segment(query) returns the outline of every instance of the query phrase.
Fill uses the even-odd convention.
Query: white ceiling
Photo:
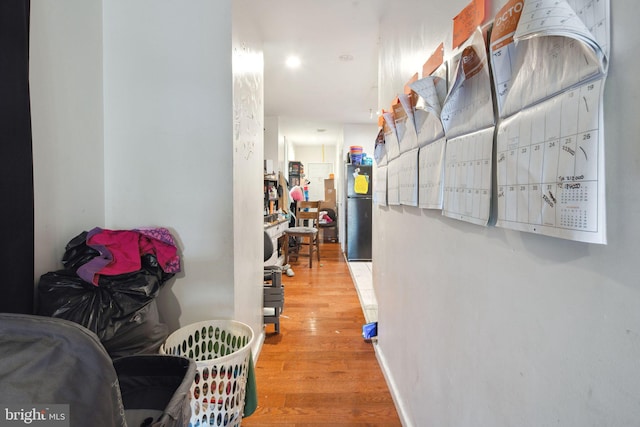
[[[280,116],[280,130],[293,144],[335,144],[337,135],[341,134],[343,123],[377,123],[378,45],[378,27],[381,0],[260,0],[251,2],[251,8],[245,12],[253,15],[264,44],[265,116]],[[302,62],[301,68],[291,70],[285,67],[285,59],[292,54],[298,55]],[[354,59],[347,61],[339,59],[343,55],[349,55]]]

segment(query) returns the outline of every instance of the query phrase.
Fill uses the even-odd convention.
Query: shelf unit
[[[301,162],[293,161],[289,161],[289,186],[293,187],[294,186],[300,186],[304,175],[304,167]]]
[[[279,209],[278,203],[279,199],[278,194],[278,176],[274,174],[265,175],[264,176],[264,200],[263,211],[265,219],[265,222],[271,222],[271,218],[277,215],[278,207]]]

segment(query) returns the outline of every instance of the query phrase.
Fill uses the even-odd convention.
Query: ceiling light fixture
[[[292,69],[299,68],[301,64],[301,61],[299,57],[294,55],[290,55],[286,60],[286,65],[287,67]]]

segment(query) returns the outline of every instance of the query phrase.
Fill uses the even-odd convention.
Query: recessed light
[[[301,63],[301,61],[299,57],[294,55],[290,55],[286,60],[286,66],[289,68],[296,68],[300,67]]]

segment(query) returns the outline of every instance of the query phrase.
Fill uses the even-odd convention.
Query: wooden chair
[[[309,257],[309,268],[312,268],[313,257],[313,253],[316,252],[318,261],[320,261],[319,233],[318,232],[319,223],[320,201],[297,201],[296,218],[296,226],[288,228],[285,233],[287,237],[287,241],[284,261],[285,265],[289,263],[289,257],[292,255]],[[294,238],[296,245],[292,248],[290,242],[290,237]],[[303,254],[303,248],[308,246],[308,252]]]

